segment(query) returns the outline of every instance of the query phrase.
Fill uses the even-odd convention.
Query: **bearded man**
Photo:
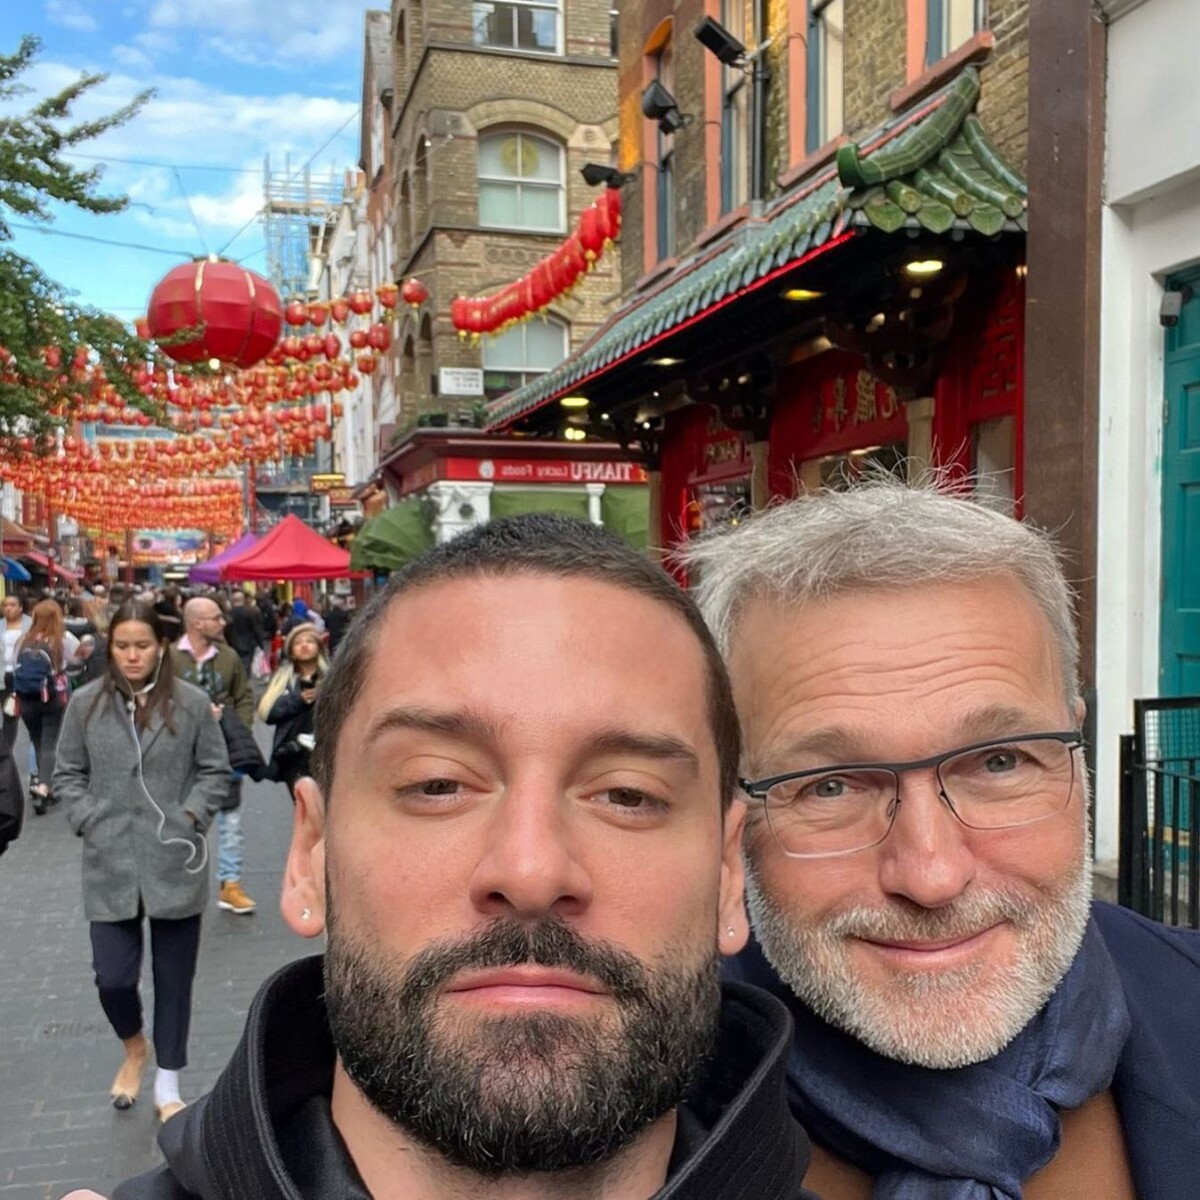
[[[789,1074],[791,1103],[815,1143],[807,1184],[829,1200],[1133,1200],[1185,1200],[1196,1195],[1200,1132],[1200,934],[1162,927],[1123,909],[1091,902],[1087,780],[1082,751],[1077,641],[1069,587],[1048,539],[1010,517],[931,488],[878,482],[797,498],[694,546],[687,556],[703,609],[730,666],[743,737],[742,788],[752,801],[745,847],[751,917],[759,945],[744,956],[737,975],[766,986],[789,1004],[797,1027]]]
[[[783,1091],[790,1031],[784,1006],[754,988],[719,983],[718,958],[742,950],[748,936],[740,848],[744,810],[736,791],[737,724],[721,659],[694,604],[663,571],[601,529],[560,517],[538,516],[495,522],[430,551],[398,573],[348,630],[316,702],[314,778],[300,781],[282,900],[284,918],[302,936],[327,935],[327,954],[285,967],[257,996],[243,1041],[212,1093],[163,1126],[164,1169],[118,1188],[117,1200],[317,1197],[521,1200],[800,1200],[808,1149]]]

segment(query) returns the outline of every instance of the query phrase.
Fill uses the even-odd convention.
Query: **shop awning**
[[[973,113],[980,91],[979,70],[969,67],[915,112],[890,122],[859,142],[841,147],[835,165],[800,190],[781,196],[759,220],[749,220],[678,268],[654,290],[618,310],[576,355],[490,406],[487,427],[493,431],[505,427],[746,294],[752,292],[861,231],[923,230],[935,235],[967,230],[990,238],[1004,231],[1023,232],[1027,229],[1027,186],[1002,159]]]
[[[79,580],[83,575],[82,570],[73,570],[66,568],[55,562],[51,562],[47,555],[32,550],[22,553],[19,557],[25,561],[33,564],[46,574],[70,583]]]
[[[397,569],[433,545],[434,536],[420,500],[411,496],[364,523],[351,545],[350,564],[356,570],[392,571]]]
[[[33,534],[8,518],[0,518],[0,539],[5,553],[21,553],[35,546],[36,540]]]
[[[32,577],[26,568],[14,558],[3,556],[3,579],[14,582],[30,582]]]

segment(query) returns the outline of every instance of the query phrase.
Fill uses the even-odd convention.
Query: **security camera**
[[[744,45],[721,25],[711,17],[706,17],[693,29],[693,36],[724,65],[733,66],[742,65],[745,61],[746,51]]]
[[[1164,291],[1160,305],[1159,316],[1160,323],[1163,327],[1172,328],[1178,325],[1183,306],[1192,299],[1193,292],[1191,286],[1186,286],[1178,290],[1168,289]]]
[[[659,81],[653,80],[645,89],[642,96],[642,111],[646,117],[657,122],[663,133],[667,134],[675,132],[685,124],[685,118],[680,112],[675,98]]]

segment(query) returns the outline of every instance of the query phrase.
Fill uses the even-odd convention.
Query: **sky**
[[[0,52],[11,54],[24,34],[35,34],[43,44],[35,64],[22,78],[32,91],[14,102],[22,110],[85,73],[106,74],[106,81],[86,94],[72,115],[86,120],[114,110],[147,86],[155,95],[135,118],[72,153],[70,161],[82,168],[104,163],[101,192],[127,195],[133,203],[120,214],[95,215],[56,205],[46,233],[14,228],[13,249],[35,262],[79,301],[109,311],[128,322],[142,314],[155,283],[173,266],[205,253],[220,253],[266,275],[264,228],[257,216],[264,202],[264,156],[279,176],[309,166],[314,182],[326,187],[358,162],[365,10],[388,4],[349,0],[0,0]],[[120,247],[82,238],[128,243]],[[13,216],[14,227],[29,220]]]

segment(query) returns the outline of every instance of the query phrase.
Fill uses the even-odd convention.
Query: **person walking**
[[[171,649],[174,670],[177,676],[199,687],[208,694],[217,720],[239,719],[247,732],[253,728],[254,708],[250,680],[238,654],[223,641],[224,617],[220,607],[212,597],[193,597],[183,608],[185,633]],[[218,834],[218,876],[220,887],[219,908],[240,915],[251,915],[258,907],[242,886],[244,840],[241,822],[242,776],[235,774],[231,778],[217,818]],[[226,707],[231,710],[228,716],[221,716]]]
[[[342,597],[335,594],[329,597],[324,618],[328,642],[328,654],[332,657],[348,630],[352,614],[346,607]]]
[[[238,655],[246,672],[250,677],[255,650],[262,649],[265,653],[269,647],[269,640],[264,627],[260,611],[256,605],[248,602],[245,593],[239,589],[232,592],[230,618],[227,640]]]
[[[258,706],[259,719],[275,727],[270,761],[274,778],[285,783],[293,797],[296,780],[308,774],[313,743],[314,707],[321,680],[329,668],[320,636],[310,623],[294,626],[284,644],[283,661],[273,676]]]
[[[15,743],[19,726],[18,703],[13,687],[13,674],[15,669],[17,644],[31,626],[31,618],[25,611],[20,596],[9,594],[4,597],[2,604],[3,622],[0,626],[0,633],[3,637],[4,661],[4,696],[0,705],[3,715],[2,731],[0,735],[0,752],[11,754]]]
[[[69,686],[66,671],[78,648],[77,639],[65,630],[63,611],[57,600],[45,599],[34,606],[30,627],[16,644],[13,684],[21,716],[28,733],[37,765],[29,788],[34,813],[41,816],[55,800],[50,782],[55,768],[55,751],[64,709],[69,698]]]
[[[150,1053],[139,990],[145,919],[149,920],[154,988],[155,1107],[163,1122],[183,1108],[178,1073],[186,1066],[192,988],[208,886],[208,848],[203,835],[229,788],[229,767],[224,742],[205,692],[175,677],[161,618],[150,605],[131,600],[120,608],[111,622],[109,668],[106,677],[79,688],[65,712],[53,780],[54,792],[62,798],[71,830],[83,839],[82,882],[97,987],[102,1008],[126,1053],[110,1089],[113,1106],[125,1111],[134,1105]]]

